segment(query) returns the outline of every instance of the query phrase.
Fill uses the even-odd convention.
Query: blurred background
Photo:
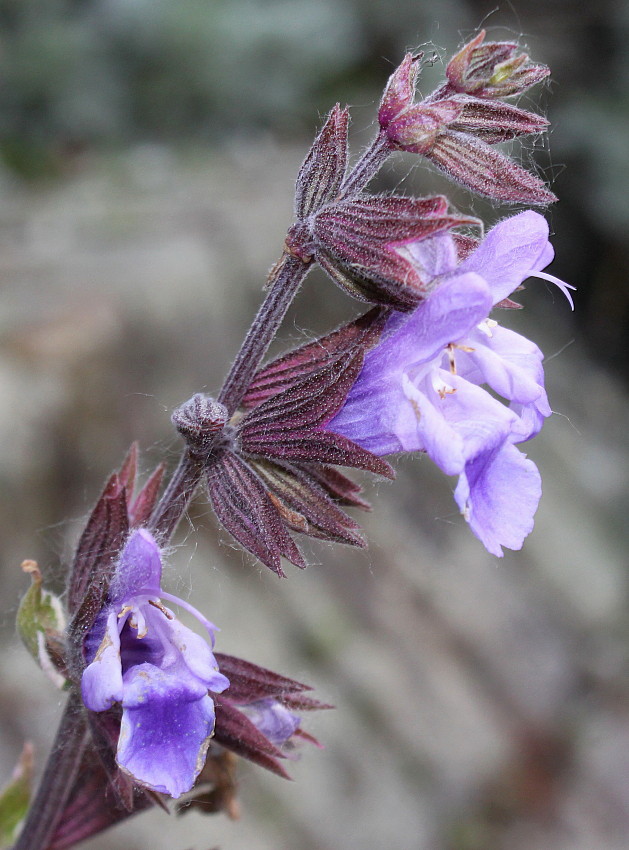
[[[16,606],[27,583],[18,564],[33,557],[58,589],[80,527],[107,476],[136,438],[141,443],[145,473],[162,459],[173,465],[181,446],[169,422],[170,410],[195,392],[216,390],[262,297],[262,286],[292,220],[292,183],[320,120],[337,100],[351,105],[353,156],[369,141],[381,88],[406,49],[422,48],[436,57],[419,82],[424,95],[438,83],[448,56],[483,25],[492,40],[519,40],[553,70],[552,81],[525,96],[522,105],[541,103],[553,126],[548,141],[526,141],[512,151],[525,165],[534,162],[561,199],[547,214],[558,258],[549,271],[578,286],[576,313],[540,280],[529,284],[522,310],[505,321],[534,338],[545,352],[553,416],[528,451],[542,471],[545,488],[534,531],[521,552],[492,559],[467,529],[452,500],[453,485],[423,458],[398,460],[396,484],[364,482],[375,511],[363,518],[370,548],[364,552],[312,544],[309,569],[281,581],[234,548],[200,497],[182,524],[167,575],[169,589],[189,598],[222,628],[217,647],[310,683],[336,710],[307,718],[306,726],[327,748],[305,747],[288,783],[243,762],[239,771],[241,818],[144,814],[85,844],[86,850],[210,850],[381,850],[624,850],[629,844],[629,649],[627,580],[629,293],[626,282],[629,215],[629,51],[629,8],[624,1],[518,0],[502,4],[465,0],[0,0],[0,518],[2,583],[0,781],[9,776],[25,737],[34,740],[41,769],[63,702],[13,635]],[[278,351],[343,322],[361,309],[313,272],[284,325]],[[447,191],[457,206],[493,221],[507,213],[454,188],[414,158],[398,156],[373,188],[419,194]]]

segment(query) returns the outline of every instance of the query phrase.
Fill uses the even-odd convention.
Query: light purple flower
[[[289,741],[301,724],[301,718],[277,700],[272,698],[265,698],[250,703],[241,707],[241,710],[264,736],[276,746],[281,747]]]
[[[447,232],[404,247],[419,273],[432,280],[432,292],[411,315],[393,314],[387,325],[380,344],[366,355],[364,366],[341,411],[325,426],[380,456],[401,451],[425,451],[446,474],[460,476],[454,495],[461,512],[490,553],[502,556],[502,546],[518,550],[532,529],[534,515],[542,492],[538,468],[514,446],[536,435],[551,412],[544,387],[543,355],[534,343],[488,318],[492,307],[507,298],[528,276],[542,277],[558,285],[572,304],[568,285],[540,271],[554,259],[546,222],[538,213],[527,211],[500,222],[462,263],[457,262],[456,242]],[[509,402],[508,407],[482,387],[486,385]]]
[[[87,708],[100,713],[121,702],[122,719],[117,752],[117,764],[138,782],[151,789],[177,797],[191,788],[203,764],[215,721],[214,704],[207,691],[220,692],[229,687],[229,680],[218,671],[218,665],[207,641],[182,624],[160,600],[165,598],[190,611],[208,632],[213,646],[215,627],[188,603],[160,590],[162,566],[160,553],[154,538],[144,529],[133,532],[122,552],[109,593],[109,604],[101,613],[86,642],[87,665],[82,678],[82,695]]]

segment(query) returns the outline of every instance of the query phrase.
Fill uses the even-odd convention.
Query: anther
[[[159,600],[149,599],[149,604],[161,611],[167,619],[172,620],[174,619],[174,615],[171,614]]]

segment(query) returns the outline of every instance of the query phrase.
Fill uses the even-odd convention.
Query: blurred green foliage
[[[97,0],[88,3],[71,0],[1,0],[0,9],[0,131],[4,158],[9,165],[25,175],[38,176],[54,165],[54,155],[91,146],[147,139],[166,141],[219,137],[227,131],[246,132],[247,128],[312,123],[312,103],[331,80],[349,69],[360,54],[349,11],[329,0],[313,4],[308,0],[271,0],[261,3],[245,0]]]

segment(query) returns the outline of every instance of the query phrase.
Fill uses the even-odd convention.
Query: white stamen
[[[148,629],[145,618],[141,610],[140,604],[133,605],[125,605],[118,614],[118,619],[121,621],[118,627],[119,632],[121,632],[125,622],[128,622],[130,627],[138,632],[137,637],[142,639],[148,633]]]
[[[490,318],[486,319],[477,325],[478,330],[485,334],[487,337],[492,338],[493,336],[492,331],[498,324],[498,322]]]
[[[137,637],[140,639],[146,636],[148,632],[148,628],[143,614],[140,609],[137,609],[136,614],[137,619],[136,622],[138,624],[133,624],[137,631]]]
[[[171,620],[175,619],[174,615],[163,605],[159,599],[149,599],[148,604],[156,608],[162,612],[167,619]]]

